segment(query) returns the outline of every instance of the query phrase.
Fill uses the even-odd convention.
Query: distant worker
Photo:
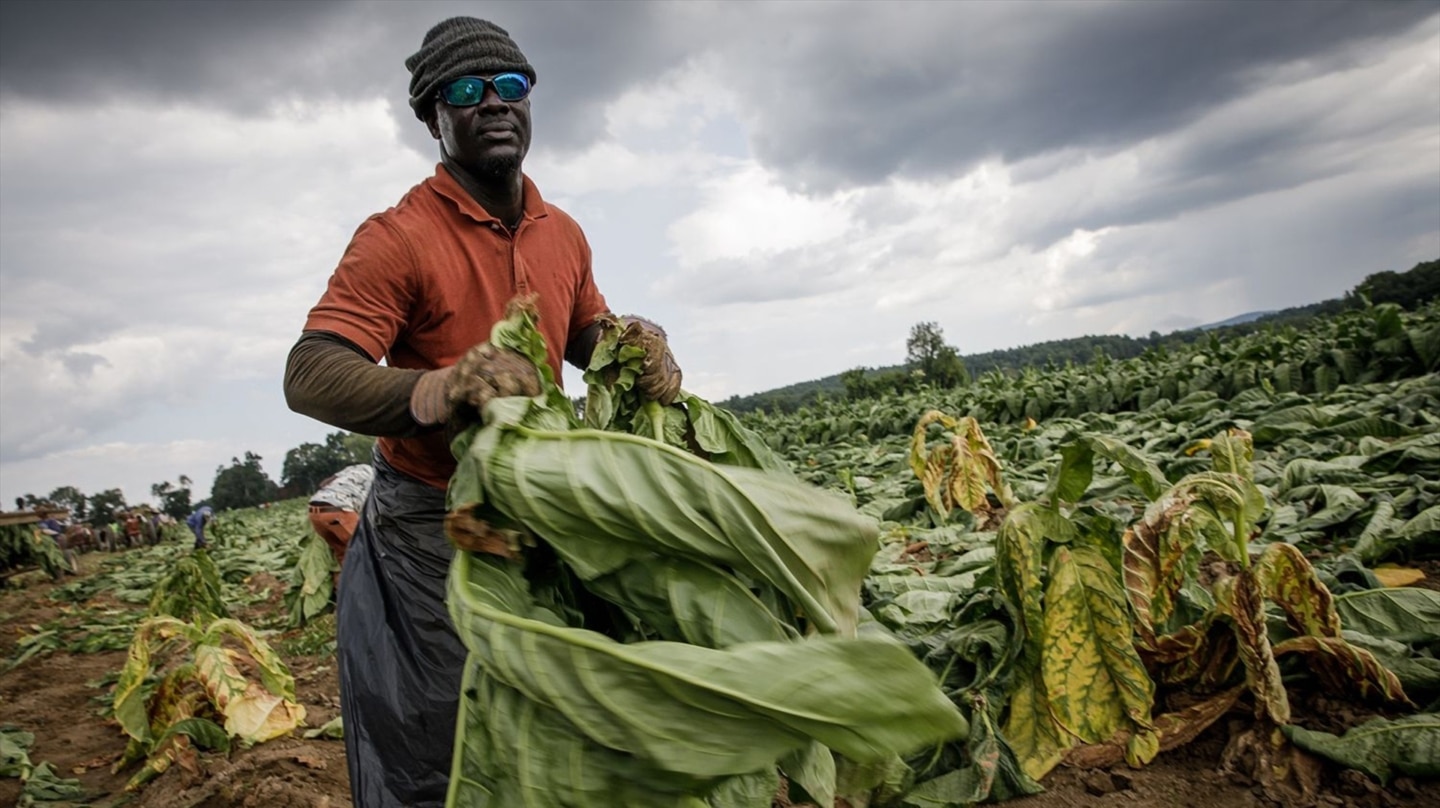
[[[123,517],[123,527],[125,539],[127,546],[132,548],[141,546],[142,538],[143,520],[139,511],[132,510],[125,513]]]
[[[186,523],[195,535],[194,549],[206,548],[207,542],[204,531],[206,526],[214,520],[214,510],[208,505],[197,509],[187,518]]]
[[[374,480],[374,466],[370,464],[355,464],[345,468],[321,482],[319,488],[309,501],[309,518],[314,530],[329,546],[338,564],[342,565],[347,546],[358,525],[361,510]]]

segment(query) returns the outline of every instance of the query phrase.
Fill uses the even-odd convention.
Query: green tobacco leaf
[[[1213,468],[1215,471],[1234,474],[1253,482],[1254,478],[1253,462],[1254,454],[1252,437],[1248,432],[1238,429],[1232,429],[1213,438],[1210,444]]]
[[[1309,670],[1315,673],[1329,692],[1356,693],[1364,700],[1389,706],[1413,707],[1397,677],[1382,665],[1370,651],[1350,645],[1345,640],[1335,637],[1302,636],[1288,639],[1274,646],[1274,653],[1277,658],[1290,653],[1299,653],[1304,656]]]
[[[1098,455],[1117,464],[1128,478],[1138,487],[1147,499],[1155,501],[1170,487],[1168,482],[1156,464],[1132,447],[1122,441],[1105,435],[1087,434],[1079,436],[1062,450],[1062,463],[1050,483],[1050,492],[1059,501],[1075,502],[1081,499],[1093,478],[1094,457]]]
[[[1335,638],[1340,636],[1341,625],[1332,594],[1318,578],[1313,567],[1300,551],[1290,544],[1277,543],[1266,546],[1252,570],[1261,596],[1274,602],[1282,607],[1293,630],[1304,635]]]
[[[315,739],[319,738],[337,740],[344,739],[343,716],[338,715],[319,727],[307,730],[303,734],[304,739]]]
[[[784,476],[746,468],[717,466],[657,442],[624,434],[588,430],[570,431],[525,427],[534,400],[513,398],[494,401],[486,411],[490,419],[466,455],[484,484],[487,500],[504,515],[550,543],[583,580],[594,579],[656,552],[705,563],[720,563],[771,583],[796,603],[819,630],[829,633],[853,633],[859,613],[859,588],[877,546],[878,527],[839,498]]]
[[[182,634],[190,627],[185,622],[171,617],[159,617],[146,620],[137,628],[127,653],[127,658],[115,685],[113,708],[116,720],[132,739],[146,743],[151,740],[150,718],[146,702],[145,682],[153,674],[152,655],[170,637]]]
[[[1388,785],[1397,774],[1419,777],[1440,777],[1440,715],[1420,714],[1392,720],[1377,718],[1349,730],[1342,736],[1291,726],[1282,727],[1287,738],[1301,749],[1330,759],[1345,767],[1362,770]]]
[[[535,601],[518,567],[488,556],[460,552],[452,568],[449,600],[457,628],[472,653],[464,702],[470,737],[479,731],[514,740],[515,755],[544,755],[551,763],[520,764],[519,782],[545,783],[541,793],[561,794],[575,790],[613,795],[626,788],[690,791],[722,779],[766,770],[814,740],[859,761],[875,761],[964,733],[967,725],[952,703],[934,687],[932,674],[901,645],[890,640],[813,638],[800,642],[749,642],[722,651],[673,642],[618,643],[597,633],[563,625],[561,617]],[[476,788],[508,788],[507,769],[486,769],[486,755],[509,754],[486,744],[462,744],[460,754],[475,762],[455,800],[468,806]],[[638,799],[624,804],[652,804]]]
[[[1427,643],[1440,640],[1440,592],[1412,587],[1398,588],[1386,587],[1344,594],[1335,597],[1335,605],[1343,628],[1375,637],[1405,643]]]
[[[1049,702],[1058,721],[1085,743],[1104,741],[1127,724],[1149,729],[1155,688],[1132,644],[1133,633],[1124,594],[1116,573],[1099,553],[1085,547],[1058,548],[1051,559],[1049,581],[1045,594],[1044,643],[1041,672]]]
[[[789,468],[762,439],[758,434],[741,424],[737,418],[729,412],[697,396],[685,394],[680,398],[694,431],[695,440],[711,461],[720,464],[789,472]]]
[[[1432,543],[1440,539],[1440,505],[1435,505],[1426,509],[1408,521],[1400,528],[1399,532],[1402,537],[1412,540],[1427,540]]]
[[[328,610],[333,592],[333,574],[339,567],[330,548],[320,536],[312,532],[301,543],[301,553],[290,575],[291,590],[285,595],[289,605],[289,626],[294,627],[303,626]]]

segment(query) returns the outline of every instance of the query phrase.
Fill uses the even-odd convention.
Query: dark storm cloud
[[[101,104],[112,99],[174,102],[215,108],[243,115],[265,114],[278,103],[383,97],[391,103],[406,142],[428,156],[436,147],[407,105],[408,76],[403,60],[417,49],[427,28],[446,17],[461,14],[488,17],[509,30],[538,70],[536,121],[543,122],[547,147],[584,147],[601,133],[604,106],[635,80],[654,77],[692,50],[678,37],[664,32],[663,5],[647,3],[245,2],[127,0],[123,2],[73,2],[6,0],[0,4],[0,98],[21,96],[61,105]]]
[[[1332,69],[1350,57],[1346,47],[1370,38],[1397,34],[1440,11],[1435,2],[1205,2],[996,4],[858,4],[843,16],[832,3],[815,9],[815,20],[796,19],[794,26],[769,27],[752,41],[770,80],[755,79],[746,86],[756,114],[755,145],[761,157],[800,183],[820,187],[877,182],[897,173],[913,176],[951,174],[990,156],[1013,162],[1061,148],[1114,150],[1179,128],[1266,80],[1269,68],[1304,60],[1310,70]],[[1221,161],[1247,160],[1273,143],[1236,143],[1229,153],[1197,154],[1190,171],[1204,173]]]

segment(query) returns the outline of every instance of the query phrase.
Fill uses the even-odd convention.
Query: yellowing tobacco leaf
[[[1051,560],[1049,584],[1045,594],[1044,637],[1045,649],[1041,665],[1042,679],[1056,719],[1085,743],[1104,741],[1120,729],[1132,726],[1147,729],[1151,726],[1150,710],[1154,700],[1154,686],[1132,643],[1133,632],[1125,596],[1114,571],[1099,552],[1087,547],[1058,548]]]
[[[224,730],[246,743],[258,743],[277,737],[293,730],[304,720],[305,708],[280,695],[268,691],[242,674],[235,663],[240,656],[233,650],[216,645],[199,645],[195,650],[197,673],[218,711],[225,716]]]
[[[1003,732],[1026,775],[1035,780],[1041,779],[1060,762],[1065,751],[1073,745],[1074,739],[1060,729],[1053,719],[1039,670],[1021,679],[1017,688],[1011,696],[1006,723]]]
[[[1341,628],[1333,597],[1328,589],[1317,577],[1313,568],[1301,552],[1292,545],[1278,541],[1266,547],[1252,570],[1261,597],[1268,599],[1282,607],[1292,628],[1300,634],[1322,637],[1339,637]]]
[[[1412,585],[1425,579],[1425,574],[1418,569],[1390,566],[1380,566],[1371,571],[1383,586],[1390,587],[1403,587]]]
[[[993,513],[987,495],[987,486],[1006,507],[1013,505],[1013,495],[1003,478],[1000,462],[977,420],[968,416],[956,419],[932,410],[919,420],[912,436],[909,460],[912,469],[921,480],[927,501],[943,516],[957,506],[984,519]],[[951,432],[946,443],[926,453],[927,428],[936,422]]]

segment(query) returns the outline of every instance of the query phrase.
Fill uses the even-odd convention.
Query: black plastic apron
[[[337,644],[345,744],[354,804],[360,808],[397,808],[401,806],[443,806],[451,763],[460,683],[466,652],[451,623],[444,600],[446,579],[454,548],[443,533],[445,493],[394,470],[376,451],[375,480],[345,558],[337,608]]]

